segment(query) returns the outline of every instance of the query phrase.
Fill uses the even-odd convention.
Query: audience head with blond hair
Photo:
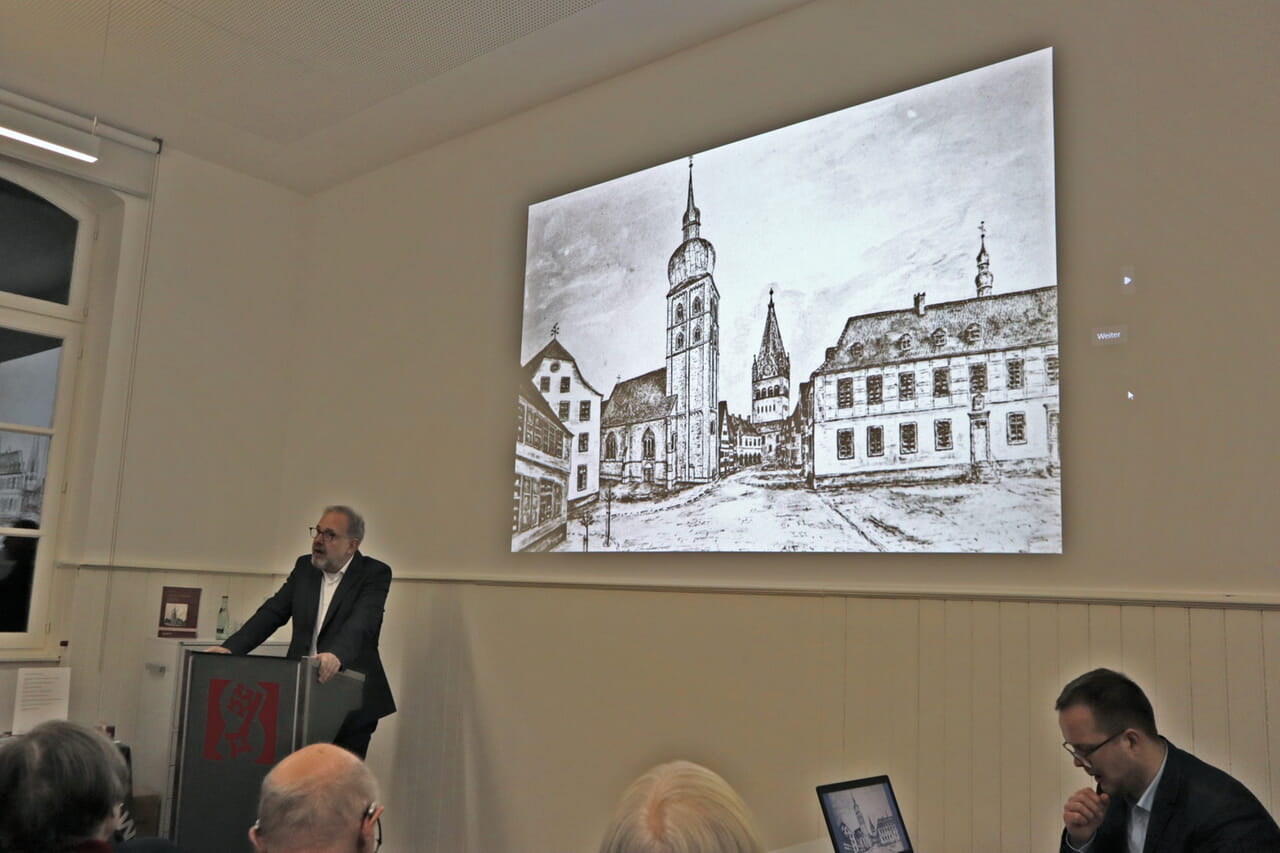
[[[676,761],[653,767],[630,785],[622,795],[611,823],[599,848],[599,853],[763,853],[763,846],[746,805],[729,784],[715,772],[689,761]]]
[[[375,830],[383,808],[378,802],[378,787],[375,779],[362,760],[347,750],[328,744],[313,744],[291,754],[276,765],[263,780],[258,809],[258,820],[250,830],[250,839],[258,853],[372,853],[376,849]]]

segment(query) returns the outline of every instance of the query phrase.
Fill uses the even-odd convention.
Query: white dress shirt
[[[1152,809],[1156,792],[1167,762],[1168,748],[1167,743],[1165,756],[1157,773],[1142,795],[1130,810],[1127,829],[1128,845],[1128,853],[1142,853],[1144,847]]]
[[[318,637],[334,593],[339,585],[354,556],[354,553],[337,573],[329,573],[317,568],[322,574],[322,580],[318,610],[311,648],[311,655],[317,654],[317,645]]]

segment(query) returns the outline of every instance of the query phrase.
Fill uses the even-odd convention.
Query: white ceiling
[[[315,0],[0,0],[0,87],[142,135],[163,138],[165,144],[305,193],[319,191],[485,124],[807,2],[801,0]]]

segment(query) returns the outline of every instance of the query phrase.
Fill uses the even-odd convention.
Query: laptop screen
[[[888,776],[882,775],[867,778],[819,786],[817,792],[835,853],[914,853]]]

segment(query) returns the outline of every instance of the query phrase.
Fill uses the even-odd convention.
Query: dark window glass
[[[933,397],[949,396],[950,392],[949,381],[950,377],[949,368],[936,368],[933,373]]]
[[[540,378],[540,383],[539,387],[541,392],[546,393],[550,392],[550,376],[544,376]]]
[[[934,425],[935,439],[935,450],[948,450],[953,448],[952,439],[951,421],[947,419],[936,421]]]
[[[68,304],[78,222],[71,216],[41,197],[12,182],[0,179],[0,290],[32,298],[64,305]]]
[[[899,400],[910,400],[915,398],[915,374],[912,372],[899,373],[898,381],[899,395]]]
[[[1046,367],[1049,384],[1057,384],[1059,381],[1059,356],[1049,356],[1046,360]]]
[[[570,401],[560,401],[558,405],[558,417],[563,421],[568,421],[570,414]]]
[[[1013,389],[1020,389],[1024,387],[1024,362],[1020,359],[1011,359],[1007,361],[1008,375],[1008,388]]]
[[[866,381],[867,399],[868,404],[879,404],[883,402],[883,376],[875,375],[877,376],[868,376]]]
[[[579,403],[579,421],[588,421],[591,417],[591,400],[586,400]]]
[[[570,391],[570,377],[566,376],[561,378],[560,383],[560,392],[565,393]]]
[[[589,449],[589,440],[590,436],[589,433],[580,433],[578,436],[578,452],[587,452]]]
[[[917,453],[917,429],[915,423],[904,423],[900,425],[900,447],[902,453]]]
[[[883,428],[878,426],[867,427],[867,454],[870,456],[882,456],[884,452],[883,432]]]
[[[854,431],[851,429],[842,429],[837,431],[838,458],[843,459],[854,458]]]
[[[852,378],[840,378],[837,384],[838,408],[850,408],[853,404],[853,387]]]
[[[1026,443],[1026,421],[1025,414],[1020,412],[1013,412],[1008,414],[1007,427],[1007,439],[1009,444],[1021,444]]]
[[[987,364],[971,364],[969,368],[970,393],[985,392],[987,389]]]

